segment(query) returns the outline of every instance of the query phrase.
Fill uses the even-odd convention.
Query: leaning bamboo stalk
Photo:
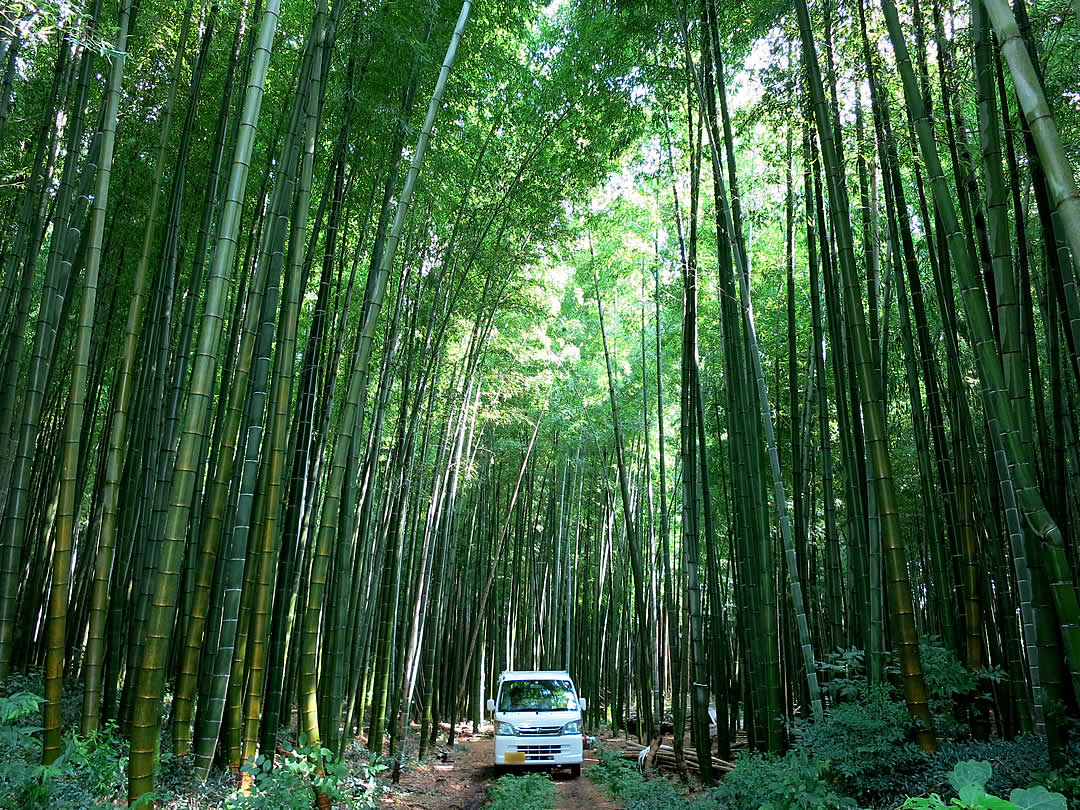
[[[253,536],[255,547],[262,550],[255,582],[256,587],[247,658],[247,686],[245,696],[244,761],[254,762],[261,719],[274,583],[280,547],[279,528],[283,483],[286,477],[286,449],[288,434],[288,410],[292,395],[296,339],[300,306],[303,252],[310,204],[315,143],[321,110],[319,103],[322,60],[327,46],[326,4],[323,0],[318,4],[312,30],[311,64],[306,88],[298,90],[298,98],[305,106],[303,128],[297,144],[300,154],[300,169],[291,211],[292,219],[284,279],[280,321],[275,337],[275,368],[268,400],[268,426],[261,472],[266,476],[265,498],[259,505],[262,519],[257,522]],[[263,752],[272,759],[273,749]]]
[[[492,562],[479,605],[476,609],[476,616],[483,616],[497,571],[498,562],[510,527],[510,523],[535,441],[544,413],[542,412],[538,417],[530,440],[523,458],[517,481],[510,500],[503,526],[496,545]],[[463,661],[463,669],[457,693],[457,704],[462,703],[466,697],[469,669],[468,663],[472,658],[478,641],[482,623],[478,621],[474,624]]]
[[[886,0],[882,4],[887,26],[897,54],[897,64],[904,86],[905,98],[912,109],[922,154],[930,177],[935,201],[946,231],[949,250],[958,275],[962,300],[968,322],[968,337],[973,349],[980,379],[984,406],[993,427],[1000,432],[1003,451],[1012,470],[1015,494],[1032,532],[1044,542],[1043,552],[1051,581],[1051,591],[1061,627],[1062,640],[1074,686],[1080,683],[1080,601],[1072,581],[1061,530],[1044,504],[1016,428],[1016,421],[976,269],[962,237],[926,111],[919,96],[899,17],[893,2]]]
[[[5,246],[6,255],[0,266],[5,281],[0,292],[0,318],[4,319],[0,332],[0,462],[7,468],[10,457],[8,449],[14,415],[24,336],[32,302],[36,262],[24,260],[29,254],[38,255],[30,234],[41,232],[34,218],[35,202],[43,196],[35,191],[50,184],[57,130],[48,123],[56,116],[45,116],[36,138],[32,168],[20,205],[14,242]],[[4,499],[5,519],[0,526],[0,679],[6,679],[10,670],[16,631],[18,582],[20,563],[29,523],[31,460],[28,452],[16,453],[16,464],[0,492]],[[50,108],[57,112],[63,92],[63,71],[68,49],[62,48],[50,89]],[[35,398],[31,384],[30,396],[25,398],[24,410]],[[29,441],[25,439],[21,442],[25,448]]]
[[[317,645],[329,564],[329,554],[338,529],[339,511],[348,453],[353,439],[351,429],[367,381],[372,344],[386,290],[387,281],[415,189],[420,168],[425,156],[450,73],[471,7],[471,0],[465,0],[463,4],[431,99],[382,258],[365,296],[360,338],[342,412],[338,423],[342,429],[335,435],[331,466],[313,560],[307,609],[303,621],[303,636],[300,642],[301,660],[299,696],[301,725],[311,745],[320,743],[316,686]]]
[[[1002,52],[1013,78],[1016,94],[1036,145],[1053,203],[1072,255],[1074,271],[1080,275],[1080,197],[1074,172],[1066,153],[1052,112],[1047,101],[1037,72],[1009,4],[1004,0],[983,0]]]

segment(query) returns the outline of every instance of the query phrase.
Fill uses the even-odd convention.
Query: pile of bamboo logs
[[[657,737],[650,746],[644,746],[629,740],[622,741],[614,740],[610,742],[620,748],[626,758],[638,762],[640,770],[644,771],[653,768],[678,771],[673,745],[662,743],[662,738]],[[700,765],[697,752],[693,747],[686,745],[683,750],[683,759],[687,769],[691,772],[700,775]],[[726,773],[734,768],[734,764],[714,756],[711,758],[713,775]]]

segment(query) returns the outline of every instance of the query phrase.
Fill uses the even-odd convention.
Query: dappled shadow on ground
[[[458,735],[459,744],[450,749],[440,748],[438,756],[432,760],[407,768],[402,772],[399,784],[393,786],[391,792],[381,800],[384,808],[404,808],[410,810],[478,810],[485,805],[487,786],[501,775],[494,767],[494,739],[490,736]],[[551,774],[556,790],[556,807],[560,810],[614,810],[617,806],[606,798],[603,790],[586,777],[588,769],[598,761],[587,754],[580,777],[573,777],[567,768],[555,770]]]
[[[486,785],[497,777],[494,766],[494,739],[489,736],[458,735],[458,744],[451,748],[439,748],[435,759],[403,769],[399,784],[392,787],[392,792],[383,798],[382,806],[389,808],[408,808],[412,810],[477,810],[484,805]]]

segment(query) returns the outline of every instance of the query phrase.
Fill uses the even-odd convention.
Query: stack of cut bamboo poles
[[[618,741],[617,743],[626,758],[637,762],[642,770],[652,767],[670,770],[676,770],[676,763],[674,749],[670,744],[660,744],[660,737],[650,746],[643,746],[632,741]],[[700,764],[696,750],[689,746],[685,746],[683,752],[684,760],[688,770],[700,775]],[[735,764],[712,756],[712,767],[714,774],[730,772]]]

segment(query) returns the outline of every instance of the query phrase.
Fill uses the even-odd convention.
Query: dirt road
[[[494,754],[494,739],[489,736],[466,737],[458,738],[464,744],[445,752],[445,761],[436,760],[410,768],[402,773],[400,782],[384,800],[383,807],[413,810],[478,810],[486,805],[486,786],[497,777],[493,764]],[[587,770],[597,762],[587,756],[583,766],[583,775],[575,780],[564,770],[557,771],[552,777],[556,788],[556,809],[561,810],[616,810],[617,806],[607,799],[603,790],[587,778]]]
[[[604,790],[587,777],[588,769],[597,763],[597,759],[586,756],[581,777],[574,779],[564,772],[557,774],[553,777],[556,785],[556,810],[615,810],[618,806],[609,800]]]

